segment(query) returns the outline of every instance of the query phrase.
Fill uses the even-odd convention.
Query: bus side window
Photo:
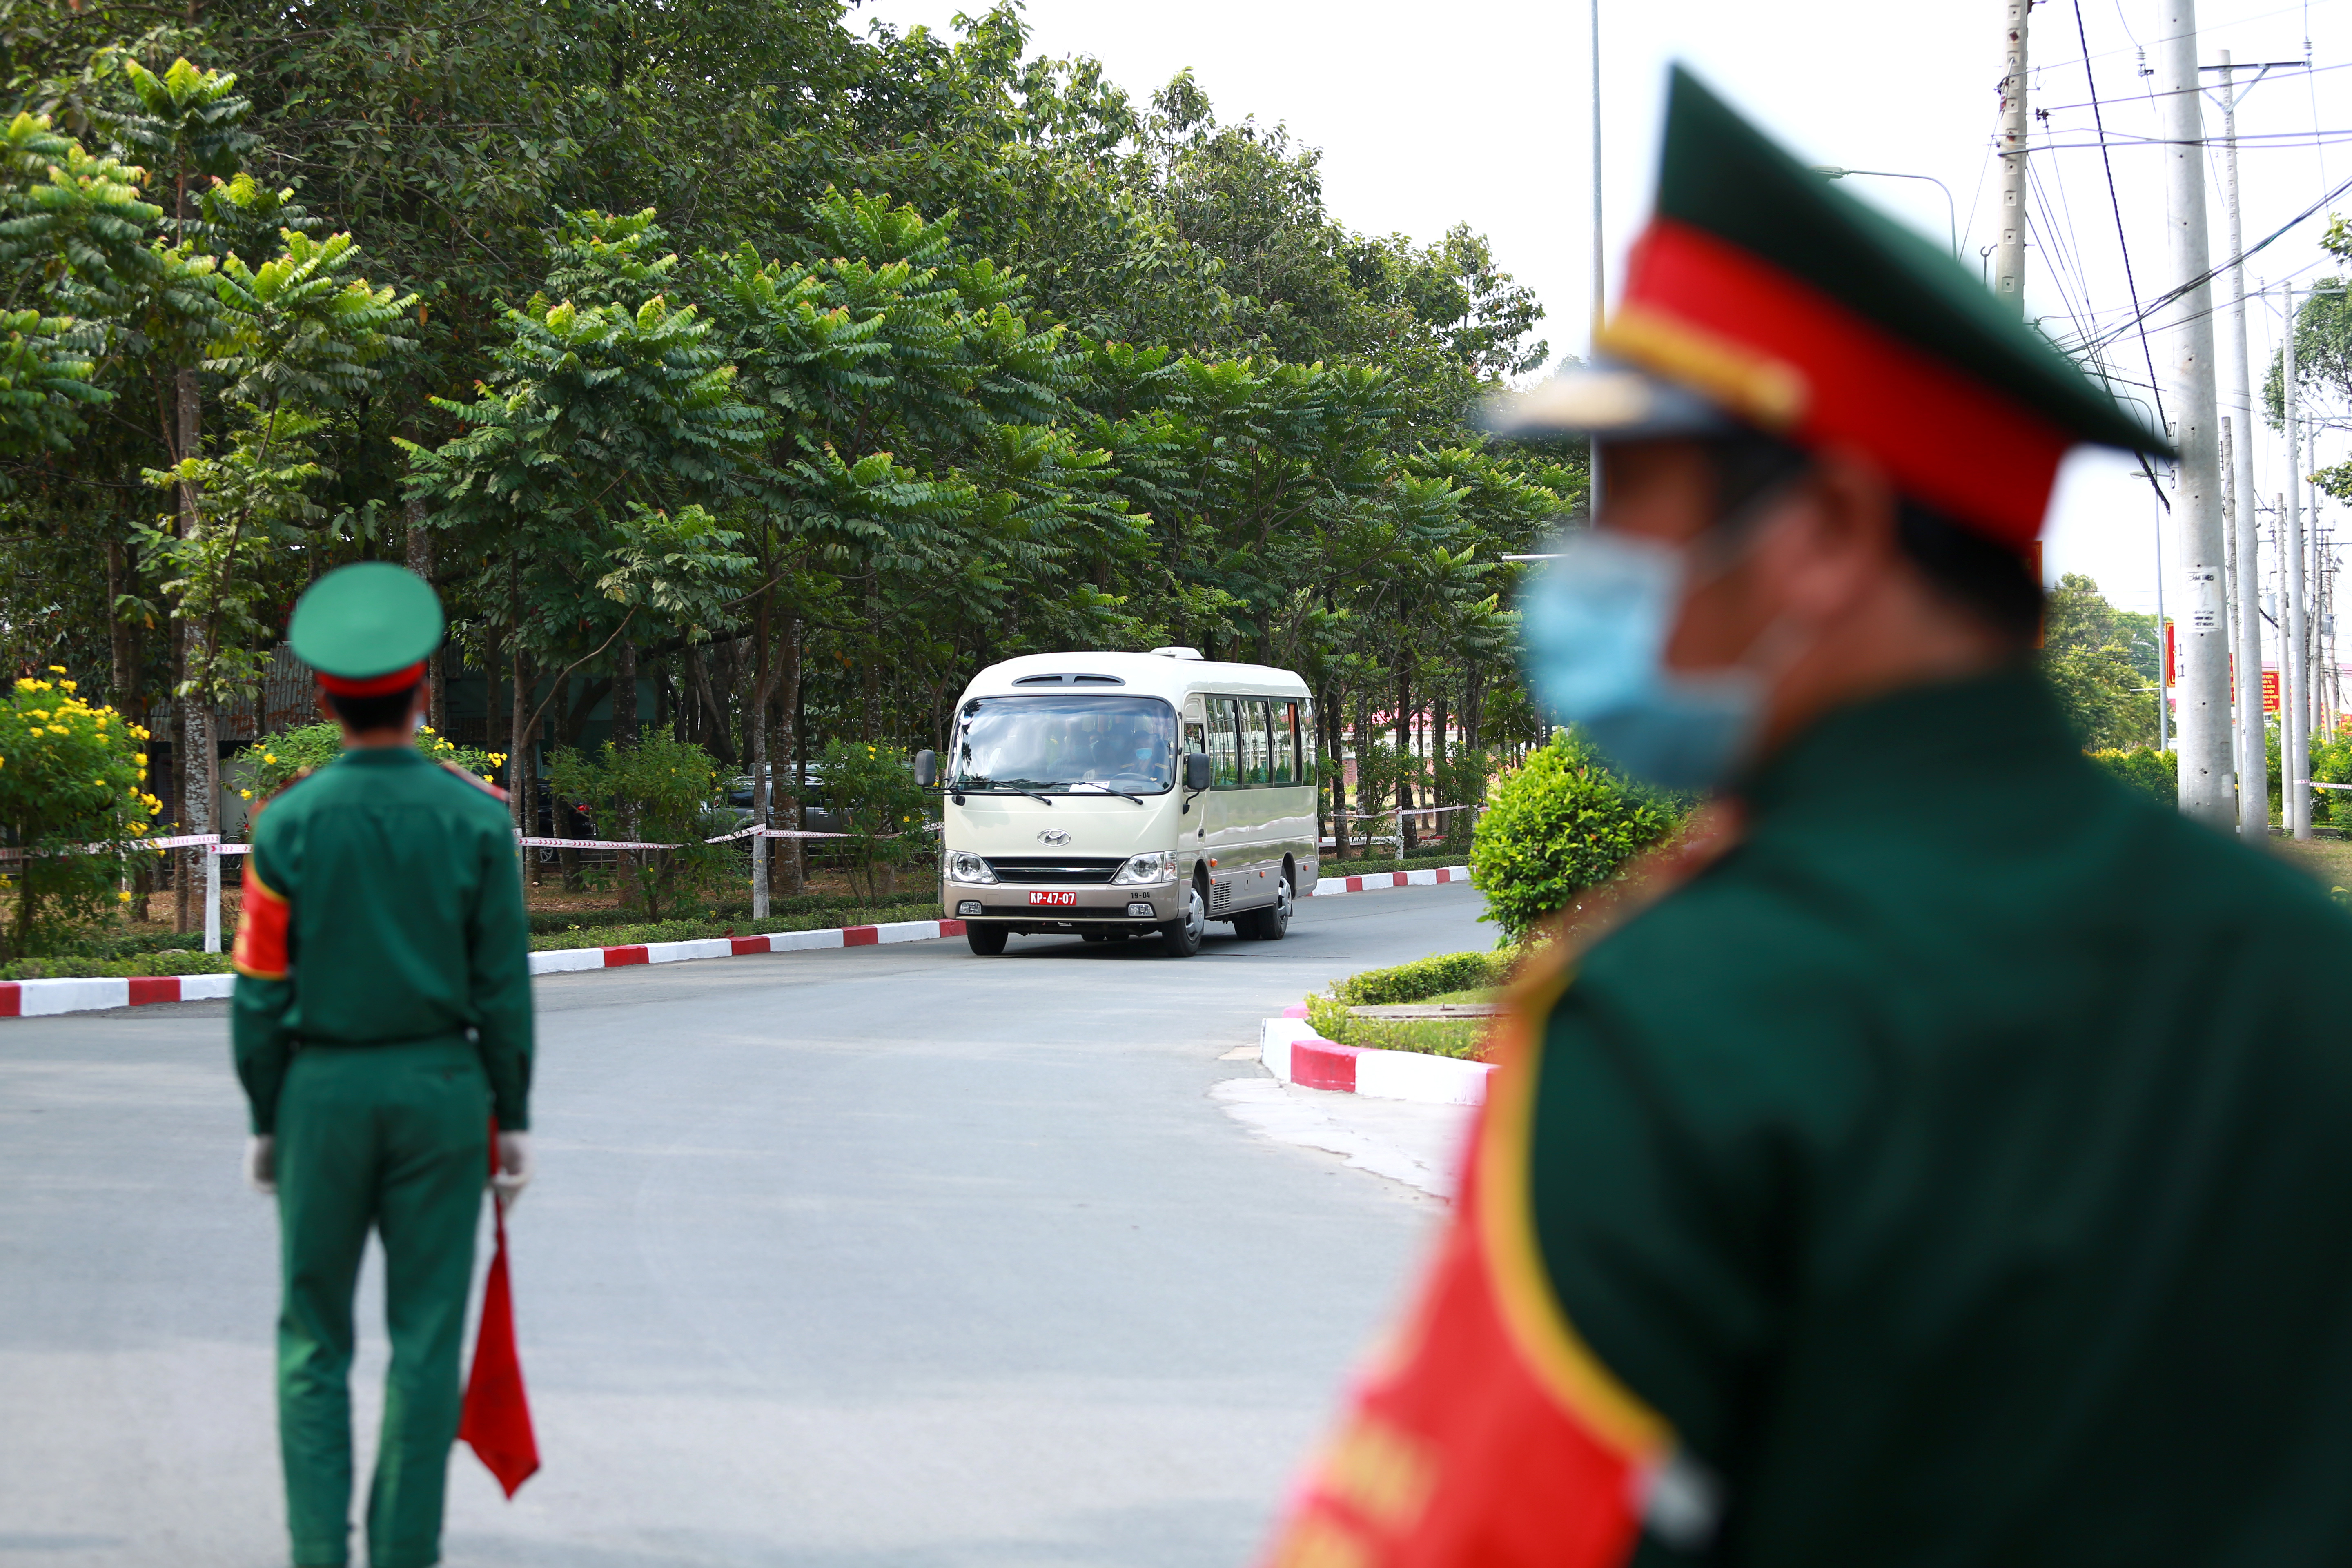
[[[1299,733],[1300,782],[1310,785],[1319,784],[1318,763],[1318,731],[1315,713],[1311,704],[1304,704],[1302,708]]]
[[[1276,700],[1272,705],[1273,729],[1273,752],[1272,782],[1278,785],[1288,785],[1297,781],[1297,706],[1295,701]]]
[[[1217,788],[1234,788],[1239,783],[1236,718],[1234,699],[1212,697],[1209,700],[1210,731],[1210,752],[1214,762],[1214,782]]]
[[[1255,786],[1269,783],[1268,702],[1262,699],[1245,699],[1239,703],[1243,731],[1243,774],[1244,784]]]

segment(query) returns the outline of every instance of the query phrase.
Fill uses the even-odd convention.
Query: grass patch
[[[1486,1018],[1391,1020],[1362,1018],[1328,996],[1312,996],[1307,1001],[1309,1018],[1319,1037],[1337,1044],[1363,1048],[1405,1051],[1483,1061],[1487,1036],[1494,1020]]]
[[[1309,1020],[1320,1037],[1338,1044],[1364,1048],[1402,1050],[1470,1059],[1483,1059],[1491,1018],[1404,1020],[1364,1018],[1352,1014],[1352,1007],[1421,1003],[1491,1001],[1507,978],[1515,954],[1506,952],[1437,954],[1405,964],[1370,970],[1332,982],[1328,994],[1307,997]]]

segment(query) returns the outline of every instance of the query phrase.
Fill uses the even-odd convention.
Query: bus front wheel
[[[1161,953],[1169,957],[1188,957],[1199,952],[1204,937],[1207,921],[1205,899],[1200,884],[1196,880],[1187,890],[1184,912],[1181,917],[1161,926]]]
[[[969,946],[973,953],[983,956],[999,956],[1006,951],[1009,934],[1002,926],[975,924],[966,925],[966,933]]]

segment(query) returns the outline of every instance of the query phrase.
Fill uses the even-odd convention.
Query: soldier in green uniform
[[[2032,553],[2061,456],[2083,440],[2167,456],[2166,446],[1936,247],[1830,187],[1679,72],[1673,88],[1654,220],[1637,246],[1598,363],[1504,409],[1505,425],[1601,436],[1602,510],[1523,600],[1530,683],[1632,773],[1719,795],[1717,834],[1657,874],[1658,897],[1519,992],[1452,1226],[1424,1289],[1302,1489],[1273,1556],[1290,1568],[1595,1568],[1679,1563],[1814,1568],[2323,1563],[2352,1556],[2352,1044],[2329,986],[2352,973],[2352,923],[2305,877],[2120,786],[2088,763],[2031,663],[2041,597]]]
[[[291,784],[266,805],[254,827],[235,952],[234,1056],[252,1111],[248,1175],[279,1203],[283,1281],[278,1362],[278,1420],[296,1568],[324,1568],[348,1561],[352,1476],[348,1384],[356,1275],[371,1228],[383,1247],[390,1359],[380,1448],[367,1505],[368,1560],[377,1568],[416,1568],[437,1562],[448,1458],[459,1422],[461,1341],[494,1116],[502,1203],[530,1179],[528,1110],[533,1042],[526,931],[513,835],[500,794],[469,773],[428,761],[415,748],[428,657],[442,640],[442,610],[430,586],[398,566],[367,563],[329,574],[300,598],[289,632],[293,651],[318,672],[323,707],[344,729],[346,750],[335,763]]]

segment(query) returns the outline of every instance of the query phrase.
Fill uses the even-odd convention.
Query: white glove
[[[274,1164],[274,1137],[267,1134],[248,1137],[243,1162],[244,1177],[257,1194],[274,1197],[277,1190]]]
[[[490,1179],[490,1184],[501,1206],[510,1208],[535,1173],[530,1135],[525,1131],[501,1131],[497,1137],[498,1152],[497,1168]]]

